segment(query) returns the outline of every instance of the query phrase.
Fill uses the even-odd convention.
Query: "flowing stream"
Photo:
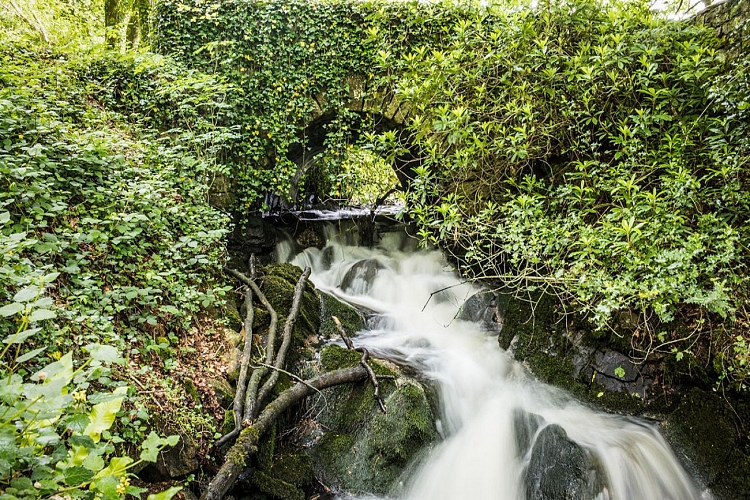
[[[461,282],[439,251],[416,250],[413,241],[398,233],[386,233],[376,248],[356,247],[356,235],[341,235],[329,225],[326,249],[309,248],[294,256],[292,242],[281,242],[278,251],[279,260],[312,267],[312,280],[318,288],[373,314],[369,327],[354,339],[356,344],[367,347],[374,355],[412,366],[438,387],[440,398],[438,429],[443,439],[409,475],[393,495],[401,500],[507,500],[560,498],[602,500],[686,500],[711,498],[709,493],[701,491],[677,461],[670,448],[650,422],[598,412],[576,402],[564,392],[534,380],[523,367],[498,346],[497,337],[484,330],[480,324],[457,319],[462,304],[479,289]],[[567,489],[549,483],[551,475],[566,475],[565,456],[585,457],[586,468]],[[539,463],[531,448],[544,449],[539,440],[553,442],[562,435],[563,447],[545,454],[547,463]]]

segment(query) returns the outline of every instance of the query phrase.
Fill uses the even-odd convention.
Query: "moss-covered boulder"
[[[716,499],[727,500],[741,498],[750,498],[750,457],[744,447],[743,438],[737,412],[718,396],[698,389],[694,389],[682,399],[679,407],[661,424],[662,432],[670,443],[678,457],[692,474],[710,488]]]
[[[530,301],[519,299],[511,294],[499,294],[498,310],[502,316],[503,328],[499,335],[500,344],[542,381],[567,390],[578,398],[602,409],[619,414],[643,414],[663,420],[661,430],[688,471],[713,492],[716,499],[750,498],[750,457],[750,439],[747,433],[739,431],[750,419],[750,402],[745,403],[746,398],[733,399],[731,405],[716,395],[697,388],[691,389],[690,380],[683,377],[668,363],[657,357],[646,362],[637,362],[628,355],[631,347],[622,341],[629,337],[627,317],[623,317],[618,327],[623,331],[594,331],[570,316],[565,317],[555,298],[540,296]],[[692,384],[700,386],[702,379],[696,378]],[[665,384],[665,380],[671,380],[673,385]]]
[[[332,488],[355,493],[362,492],[386,495],[398,481],[408,464],[436,439],[435,418],[428,399],[428,393],[420,383],[402,375],[393,367],[372,361],[373,370],[378,374],[396,377],[381,380],[379,387],[388,413],[382,413],[374,397],[374,387],[368,382],[335,388],[314,399],[310,414],[316,415],[317,427],[308,430],[309,451],[315,472],[320,481]],[[331,370],[360,363],[361,354],[334,345],[324,348],[321,354],[322,369]]]
[[[556,298],[544,295],[531,298],[519,298],[510,293],[499,293],[497,302],[498,312],[502,318],[502,329],[499,335],[500,345],[520,361],[540,380],[568,391],[583,400],[612,412],[628,414],[639,414],[651,407],[663,407],[663,395],[656,392],[651,393],[647,390],[653,379],[626,355],[611,348],[605,347],[606,343],[594,338],[592,332],[583,325],[576,325],[570,317],[566,319]]]

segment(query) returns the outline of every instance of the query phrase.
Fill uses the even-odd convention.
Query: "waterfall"
[[[356,247],[356,235],[339,234],[329,225],[326,249],[309,248],[295,255],[292,242],[282,242],[277,249],[279,259],[312,268],[312,280],[318,289],[373,313],[368,329],[359,333],[354,342],[380,357],[411,366],[438,388],[440,399],[438,429],[443,439],[393,493],[400,500],[514,500],[536,498],[560,498],[602,500],[684,500],[710,498],[710,494],[699,490],[677,461],[671,450],[652,424],[642,420],[603,413],[588,408],[560,390],[536,381],[524,368],[499,347],[497,338],[476,323],[458,319],[462,304],[480,289],[459,279],[438,250],[417,250],[413,241],[398,233],[386,233],[376,248]],[[568,486],[566,496],[555,496],[555,484],[549,485],[549,477],[573,475],[576,483]],[[537,496],[539,491],[546,491],[546,496]]]

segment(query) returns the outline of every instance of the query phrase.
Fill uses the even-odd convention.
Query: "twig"
[[[285,362],[287,352],[292,340],[292,334],[294,325],[298,316],[302,297],[311,270],[308,266],[303,272],[296,285],[293,298],[293,302],[285,323],[282,342],[273,364],[274,369],[279,369],[283,367]],[[271,375],[261,388],[256,399],[252,418],[256,417],[260,407],[265,399],[273,389],[279,377],[279,370],[274,370]]]
[[[348,336],[339,319],[335,316],[330,316],[336,325],[342,338],[348,349],[357,351],[362,353],[362,357],[360,360],[360,364],[366,371],[370,380],[374,387],[374,396],[377,401],[382,412],[387,414],[387,410],[380,395],[380,388],[378,378],[371,367],[367,362],[370,355],[368,350],[365,348],[355,348],[352,341]]]

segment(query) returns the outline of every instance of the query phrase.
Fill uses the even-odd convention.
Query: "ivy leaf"
[[[58,315],[56,312],[48,309],[35,309],[32,313],[29,319],[30,322],[36,322],[54,318]]]
[[[65,470],[64,475],[65,483],[71,486],[81,485],[88,482],[93,478],[94,474],[92,471],[87,469],[83,467],[70,467]]]
[[[117,413],[120,409],[128,387],[118,387],[113,393],[116,397],[104,402],[94,405],[91,410],[89,417],[91,421],[84,431],[84,434],[89,436],[95,442],[99,442],[102,432],[109,429],[114,422]]]
[[[147,498],[147,500],[171,500],[173,496],[183,489],[180,485],[177,487],[173,487],[166,490],[162,492],[155,494],[150,494]]]
[[[9,317],[14,315],[21,311],[25,308],[23,304],[17,302],[13,302],[4,306],[0,308],[0,316],[5,317]]]

